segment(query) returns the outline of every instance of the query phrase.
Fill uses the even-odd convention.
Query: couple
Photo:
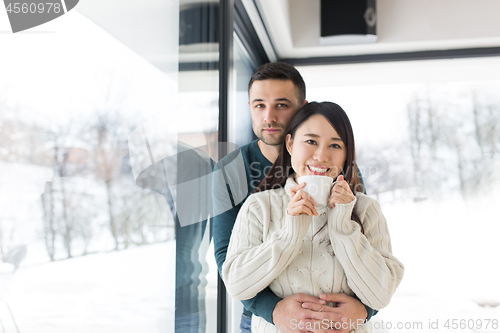
[[[249,321],[252,312],[251,332],[335,332],[327,329],[326,325],[344,332],[352,330],[355,324],[370,319],[376,309],[380,309],[387,305],[403,275],[403,266],[392,255],[387,227],[377,202],[354,190],[360,182],[355,168],[354,141],[349,121],[343,110],[334,103],[306,103],[305,98],[305,85],[300,75],[293,66],[281,63],[263,65],[252,77],[249,84],[250,107],[254,132],[259,139],[240,149],[244,161],[249,193],[258,192],[226,212],[214,218],[214,245],[217,264],[229,292],[233,297],[244,301],[245,312],[242,318],[242,332],[250,332]],[[311,173],[310,165],[318,172],[327,167],[326,174],[337,180],[330,196],[330,208],[316,210],[314,201],[302,190],[303,184],[296,184],[296,177]],[[227,155],[216,167],[222,169],[234,156]],[[356,331],[365,331],[366,327],[362,325]],[[266,172],[274,162],[273,166],[263,181]],[[216,203],[219,191],[214,189]],[[281,171],[290,170],[290,174]]]

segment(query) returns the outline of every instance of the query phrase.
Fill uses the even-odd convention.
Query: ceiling
[[[494,0],[376,0],[378,42],[370,44],[326,46],[320,45],[320,0],[253,0],[261,12],[264,23],[279,58],[300,58],[390,53],[487,47],[500,47],[500,24],[498,24],[498,14],[500,10],[500,1]],[[242,0],[247,5],[251,1]]]

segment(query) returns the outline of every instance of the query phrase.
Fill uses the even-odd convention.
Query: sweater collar
[[[287,196],[291,199],[290,192],[290,188],[298,185],[294,179],[295,175],[295,173],[294,173],[290,175],[286,181],[284,188]]]

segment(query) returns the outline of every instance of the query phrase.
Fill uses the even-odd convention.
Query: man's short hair
[[[276,62],[274,63],[267,63],[259,67],[254,73],[249,82],[248,89],[249,91],[254,81],[273,80],[291,80],[297,89],[299,103],[302,104],[305,99],[305,83],[301,75],[295,67],[289,64],[281,62]]]

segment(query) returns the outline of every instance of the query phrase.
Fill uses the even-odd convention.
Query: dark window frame
[[[349,64],[383,62],[409,61],[430,60],[454,59],[463,58],[492,57],[500,56],[500,47],[487,47],[485,48],[467,48],[443,50],[432,50],[396,53],[369,54],[346,56],[317,57],[303,58],[283,58],[279,60],[295,66],[313,66],[324,65]]]

